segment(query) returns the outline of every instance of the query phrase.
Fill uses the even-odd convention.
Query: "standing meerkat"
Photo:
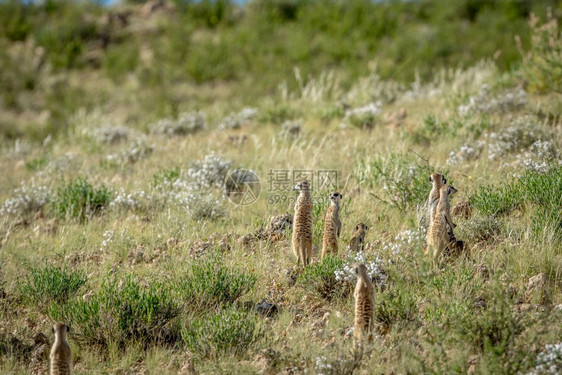
[[[362,223],[357,224],[350,240],[349,249],[355,252],[364,251],[366,232],[368,230],[368,226]]]
[[[299,191],[299,195],[296,201],[293,222],[292,245],[293,252],[295,255],[299,264],[302,264],[303,268],[309,263],[312,256],[312,227],[313,223],[312,218],[312,209],[313,207],[311,195],[311,187],[309,181],[302,181],[295,185],[294,190]]]
[[[433,173],[429,178],[430,182],[432,182],[432,189],[430,192],[427,202],[427,210],[426,217],[429,218],[429,225],[431,224],[439,202],[440,191],[441,187],[445,185],[447,181],[444,175],[437,173]],[[448,231],[448,236],[449,236],[447,248],[449,253],[461,253],[464,248],[464,242],[457,240],[454,234],[453,230],[456,226],[451,219],[452,227],[447,223]]]
[[[436,207],[435,213],[429,227],[427,235],[427,247],[426,252],[432,256],[432,263],[436,261],[447,247],[450,242],[449,228],[453,228],[453,224],[450,211],[450,196],[454,195],[457,191],[454,187],[447,185],[441,186],[439,201]]]
[[[354,293],[355,305],[354,333],[355,345],[360,345],[367,339],[368,342],[372,342],[373,338],[374,322],[375,324],[374,315],[375,306],[374,295],[374,288],[367,272],[366,266],[362,263],[354,264],[353,271],[357,276],[357,281]]]
[[[55,340],[51,349],[50,356],[50,375],[71,375],[71,350],[66,337],[69,327],[63,323],[56,323],[51,330],[55,333]]]
[[[339,212],[342,195],[338,192],[334,192],[329,195],[330,201],[330,205],[327,210],[325,217],[322,252],[321,259],[323,259],[330,253],[337,254],[338,250],[338,241],[341,231],[341,222],[339,218]]]
[[[430,225],[433,220],[433,216],[436,210],[440,195],[440,190],[442,186],[446,185],[447,181],[445,177],[441,174],[437,173],[430,174],[429,180],[432,184],[432,188],[429,195],[427,202],[427,216],[430,220],[428,222]]]

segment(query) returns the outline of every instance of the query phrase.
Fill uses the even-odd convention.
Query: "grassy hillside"
[[[438,2],[300,2],[255,1],[242,8],[220,2],[127,5],[117,8],[54,2],[33,6],[2,2],[1,47],[0,180],[0,373],[14,374],[43,373],[48,360],[36,355],[38,332],[52,339],[50,328],[55,320],[69,324],[75,374],[311,373],[317,374],[386,373],[556,374],[562,371],[562,138],[562,45],[556,4],[548,11],[543,3],[466,1],[444,6]],[[305,175],[313,178],[315,252],[320,247],[328,194],[335,189],[343,194],[341,214],[343,229],[338,254],[299,270],[290,248],[291,220],[296,194],[286,188]],[[459,190],[452,200],[456,236],[467,244],[463,254],[445,256],[436,269],[423,254],[425,235],[419,212],[431,188],[428,176],[439,171]],[[354,279],[348,270],[353,262],[364,261],[376,285],[376,338],[359,352],[352,349]],[[253,171],[261,182],[259,199],[242,204],[230,191],[229,177],[244,168]],[[354,226],[361,221],[369,226],[365,252],[355,255],[346,249]]]

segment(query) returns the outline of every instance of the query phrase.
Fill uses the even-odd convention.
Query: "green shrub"
[[[65,267],[61,268],[53,266],[47,266],[40,268],[33,268],[19,288],[25,300],[41,305],[43,307],[52,301],[60,304],[65,302],[76,294],[76,292],[87,282],[87,274],[83,271],[73,271],[69,270]]]
[[[101,212],[109,204],[112,195],[109,189],[102,185],[102,186],[96,189],[90,184],[86,178],[80,177],[57,189],[57,192],[53,198],[52,203],[52,209],[57,216],[64,218],[78,218],[82,221],[92,216]]]
[[[415,295],[410,294],[405,288],[398,286],[393,286],[395,287],[385,289],[382,293],[378,294],[375,299],[376,309],[375,315],[377,321],[387,328],[390,328],[391,326],[399,321],[410,321],[417,312]]]
[[[186,346],[192,351],[204,358],[217,358],[223,354],[229,354],[240,355],[244,353],[263,336],[263,332],[259,326],[257,317],[252,313],[241,311],[233,307],[228,307],[218,312],[206,315],[196,319],[182,329],[182,337]]]
[[[545,223],[549,223],[554,228],[558,236],[562,235],[562,215],[560,207],[562,207],[562,166],[553,166],[545,173],[526,171],[520,178],[513,180],[495,188],[489,187],[481,187],[471,198],[471,204],[485,215],[498,215],[507,214],[518,208],[522,208],[524,204],[531,207],[532,213],[533,228],[538,234],[546,227]]]
[[[153,185],[156,187],[163,186],[169,186],[179,178],[181,174],[181,171],[179,167],[173,167],[175,168],[164,169],[156,172],[153,176]]]
[[[529,23],[532,31],[531,44],[529,51],[524,51],[518,39],[518,46],[522,57],[521,72],[527,84],[528,89],[532,92],[544,93],[551,91],[562,93],[562,40],[558,24],[558,20],[549,12],[546,21],[541,24],[539,18],[531,13],[531,18]]]
[[[336,276],[335,271],[342,269],[344,264],[344,260],[336,256],[329,255],[320,262],[316,262],[310,265],[298,276],[297,281],[300,285],[317,293],[323,298],[325,298],[329,300],[347,295],[350,291],[350,284],[343,281],[338,280]]]
[[[442,137],[448,135],[455,135],[457,131],[462,125],[460,122],[456,121],[449,122],[441,121],[433,114],[428,114],[424,119],[422,125],[415,128],[410,135],[410,136],[414,143],[421,144],[430,144],[432,140],[438,140]]]
[[[236,269],[225,266],[220,258],[216,257],[196,261],[191,265],[186,275],[182,278],[178,287],[180,295],[183,297],[190,307],[204,309],[232,303],[253,289],[258,277],[252,273],[246,273]]]
[[[136,342],[147,346],[152,344],[173,343],[179,338],[179,329],[175,318],[180,314],[181,306],[174,298],[173,287],[169,284],[158,282],[151,282],[144,286],[130,276],[121,281],[114,278],[104,283],[99,291],[92,296],[90,300],[77,299],[71,300],[65,304],[50,304],[48,313],[54,320],[64,321],[75,329],[90,344],[105,347],[111,343],[123,350],[130,342]]]
[[[393,208],[401,211],[405,211],[411,208],[416,208],[427,200],[427,195],[432,186],[429,180],[429,176],[434,172],[438,171],[446,176],[449,184],[453,184],[448,175],[448,170],[442,170],[438,169],[427,161],[420,161],[404,154],[392,153],[385,158],[379,156],[369,164],[364,163],[357,168],[356,177],[373,187],[377,186],[384,188],[381,196],[371,193],[376,198]]]

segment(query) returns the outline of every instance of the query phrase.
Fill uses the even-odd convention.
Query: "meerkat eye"
[[[53,326],[51,329],[52,333],[55,333],[55,330]]]
[[[70,328],[67,324],[66,328],[67,332],[70,332]]]
[[[429,182],[432,182],[433,180],[431,176],[429,176]]]

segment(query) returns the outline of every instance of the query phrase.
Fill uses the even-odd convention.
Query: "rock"
[[[270,348],[261,350],[254,358],[253,364],[258,370],[258,374],[267,374],[267,375],[276,373],[275,368],[279,362],[280,353]]]
[[[39,331],[34,337],[34,343],[31,355],[30,368],[32,374],[35,375],[44,374],[48,373],[48,368],[50,348],[50,343],[49,339],[46,335]]]
[[[272,317],[278,314],[278,309],[276,305],[274,304],[269,303],[264,300],[255,306],[255,310],[261,315],[265,317]]]
[[[270,222],[266,228],[266,231],[271,232],[278,232],[283,234],[287,231],[292,228],[293,220],[293,216],[287,213],[285,214],[271,217]]]
[[[525,295],[525,301],[529,303],[533,301],[543,305],[547,302],[549,295],[549,281],[547,275],[543,272],[530,278],[527,285]]]
[[[454,217],[459,216],[465,219],[469,219],[471,217],[472,213],[472,209],[469,201],[467,200],[463,200],[461,201],[460,201],[453,207],[451,212]]]
[[[470,355],[467,361],[468,363],[467,375],[471,375],[475,373],[476,371],[476,366],[478,362],[479,357],[476,355]]]

